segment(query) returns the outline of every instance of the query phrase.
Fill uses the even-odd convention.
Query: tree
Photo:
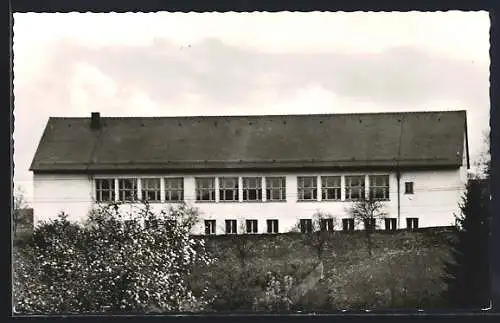
[[[450,240],[452,260],[445,262],[445,270],[444,281],[448,284],[443,296],[449,306],[457,308],[468,308],[484,306],[488,304],[489,300],[489,242],[490,196],[488,182],[483,179],[473,179],[468,181],[466,192],[460,205],[461,214],[456,216],[457,223],[456,230],[456,239]]]
[[[21,218],[21,214],[20,210],[30,207],[29,206],[26,200],[25,196],[25,192],[22,188],[21,186],[17,186],[13,198],[13,204],[12,221],[13,237],[16,238],[17,230],[19,224],[22,219]]]
[[[369,256],[372,256],[372,235],[375,230],[377,226],[377,220],[381,219],[385,217],[387,213],[383,211],[384,205],[380,200],[369,198],[354,202],[347,210],[354,220],[356,224],[363,223],[364,225],[364,230],[366,238],[366,244]]]
[[[29,314],[64,313],[127,312],[174,311],[194,311],[203,309],[210,300],[204,287],[192,288],[189,277],[194,268],[205,268],[215,260],[205,251],[203,240],[194,238],[190,234],[198,219],[197,209],[182,204],[154,213],[147,203],[127,213],[117,205],[100,206],[93,210],[84,224],[73,223],[67,220],[67,215],[62,214],[56,219],[43,223],[35,229],[32,240],[22,254],[15,268],[15,279],[14,302],[16,311]]]
[[[308,229],[301,229],[300,220],[297,224],[291,231],[297,232],[301,232],[303,239],[304,243],[314,249],[318,260],[321,260],[324,251],[326,246],[327,241],[330,239],[332,234],[334,234],[337,223],[337,219],[330,214],[320,211],[315,212],[311,221],[311,227]]]

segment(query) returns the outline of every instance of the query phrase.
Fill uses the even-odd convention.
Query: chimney
[[[100,114],[99,112],[92,112],[91,115],[91,122],[90,126],[92,130],[96,130],[100,129],[101,125]]]

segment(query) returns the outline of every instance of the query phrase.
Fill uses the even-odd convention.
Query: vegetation
[[[158,213],[152,212],[150,206],[146,204],[131,214],[123,214],[117,205],[103,206],[91,212],[88,221],[82,225],[69,222],[63,213],[55,220],[43,223],[35,229],[32,240],[16,255],[14,277],[14,304],[15,312],[28,314],[113,312],[192,311],[204,309],[210,300],[203,285],[195,289],[191,286],[189,277],[195,265],[201,270],[214,262],[205,251],[203,240],[191,238],[189,233],[197,221],[197,210],[183,205],[173,207]]]

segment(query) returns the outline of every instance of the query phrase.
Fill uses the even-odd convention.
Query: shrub
[[[191,228],[197,223],[197,210],[184,204],[154,213],[147,203],[125,215],[117,205],[102,206],[92,211],[87,222],[82,225],[69,222],[64,214],[35,228],[33,239],[18,255],[15,267],[15,288],[14,297],[15,311],[19,313],[69,313],[104,312],[195,311],[203,309],[209,301],[205,289],[201,285],[196,291],[189,285],[189,276],[195,267],[209,266],[214,261],[205,250],[203,240],[190,237]]]

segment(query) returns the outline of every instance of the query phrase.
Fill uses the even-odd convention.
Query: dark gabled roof
[[[464,140],[466,136],[466,111],[449,111],[445,112],[419,112],[351,114],[238,116],[169,117],[100,117],[101,128],[97,130],[91,129],[91,118],[50,118],[41,139],[30,169],[35,172],[46,171],[150,170],[187,169],[229,169],[299,167],[347,167],[372,166],[391,167],[396,165],[405,166],[450,166],[457,167],[461,165],[464,152]]]

